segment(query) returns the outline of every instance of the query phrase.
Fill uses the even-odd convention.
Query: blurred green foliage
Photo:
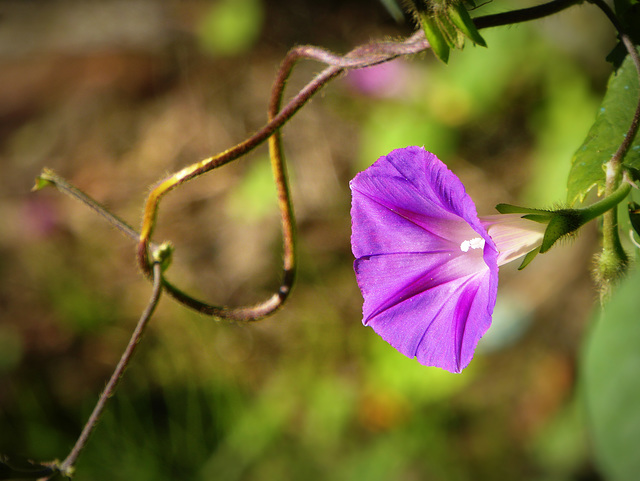
[[[199,38],[203,49],[213,55],[220,56],[238,55],[253,47],[259,37],[264,17],[262,0],[221,0],[213,3],[210,9],[203,18],[199,28]]]
[[[488,118],[514,111],[516,98],[509,98],[516,88],[535,88],[541,90],[539,103],[533,105],[528,127],[535,143],[531,157],[530,177],[523,198],[532,205],[546,208],[565,201],[570,164],[565,160],[572,155],[592,124],[597,101],[587,79],[576,64],[568,60],[564,52],[552,48],[531,28],[525,26],[512,29],[493,29],[484,34],[491,48],[468,47],[462,52],[453,52],[451,64],[443,70],[419,65],[412,69],[408,87],[401,98],[379,101],[373,104],[363,126],[359,168],[364,169],[379,157],[399,146],[421,145],[445,159],[454,157],[464,141],[461,134],[467,129],[476,128]],[[541,83],[535,86],[532,81]]]
[[[597,317],[584,352],[582,376],[582,392],[587,410],[596,455],[608,480],[616,481],[630,481],[636,479],[640,470],[640,460],[637,448],[640,444],[640,385],[637,381],[637,374],[640,369],[640,324],[638,320],[640,305],[638,290],[640,283],[640,271],[636,270],[614,292],[610,301]]]
[[[256,221],[270,214],[277,216],[276,190],[273,181],[271,168],[268,157],[262,157],[248,168],[241,183],[234,191],[230,193],[227,203],[226,208],[230,216],[248,221]]]

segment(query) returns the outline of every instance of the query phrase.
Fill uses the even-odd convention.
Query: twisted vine
[[[105,407],[107,399],[112,395],[128,364],[163,291],[180,303],[203,314],[233,321],[255,321],[271,314],[281,307],[288,297],[295,279],[296,267],[295,242],[295,220],[280,129],[326,84],[348,70],[364,68],[391,61],[399,57],[417,54],[431,48],[423,32],[419,31],[404,40],[376,42],[357,47],[342,56],[318,47],[301,45],[289,51],[278,69],[268,104],[268,121],[261,129],[237,145],[218,154],[190,165],[162,179],[153,189],[146,200],[140,233],[78,189],[51,171],[45,170],[40,176],[36,188],[50,183],[65,193],[81,201],[100,214],[129,237],[137,241],[137,262],[144,273],[153,283],[153,294],[123,355],[70,454],[62,463],[54,465],[56,472],[68,476],[72,475],[75,463]],[[166,194],[189,181],[245,155],[267,140],[279,207],[283,237],[283,258],[281,284],[277,291],[267,299],[253,306],[232,307],[212,305],[185,293],[166,279],[164,273],[171,251],[166,242],[159,245],[151,241],[156,224],[160,202]],[[475,26],[480,29],[533,20],[554,14],[580,2],[579,0],[554,0],[543,5],[474,19]],[[310,60],[322,63],[327,66],[283,106],[283,100],[287,83],[296,65],[302,60]],[[612,160],[617,170],[639,126],[640,104],[625,140]],[[640,61],[633,45],[625,34],[618,28],[623,42],[633,57],[640,75]],[[600,0],[591,0],[609,15]]]

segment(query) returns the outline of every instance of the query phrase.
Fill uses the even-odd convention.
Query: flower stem
[[[597,259],[596,276],[601,292],[601,301],[605,300],[610,292],[612,283],[625,273],[629,261],[628,257],[621,244],[618,229],[617,209],[611,209],[603,215],[603,247],[602,252]],[[640,96],[630,125],[622,143],[606,165],[605,195],[610,196],[618,187],[622,179],[622,162],[637,133],[640,122]],[[634,44],[624,30],[623,26],[609,6],[602,0],[589,0],[604,12],[618,32],[619,37],[629,54],[637,71],[640,83],[640,58]]]
[[[32,190],[39,190],[47,185],[52,185],[65,194],[79,201],[97,213],[126,236],[132,239],[137,240],[139,236],[138,232],[126,222],[109,211],[97,201],[89,196],[84,192],[50,169],[45,168],[41,173],[36,180],[36,184]],[[158,248],[154,244],[153,249]]]
[[[567,8],[582,2],[582,0],[556,0],[547,3],[517,10],[494,14],[481,17],[475,17],[474,22],[475,26],[479,29],[525,22],[542,18],[558,13]]]
[[[58,469],[61,474],[68,477],[72,476],[77,459],[85,447],[90,436],[97,425],[99,419],[105,408],[107,401],[114,393],[117,386],[137,347],[147,325],[159,301],[162,291],[162,282],[161,261],[154,262],[152,270],[153,274],[153,291],[148,304],[140,318],[128,344],[123,354],[106,386],[101,394],[95,407],[70,453],[67,457],[60,465]]]
[[[614,26],[618,32],[619,37],[633,62],[638,74],[639,81],[640,83],[640,57],[636,48],[628,34],[624,31],[624,27],[609,6],[609,5],[602,0],[589,0],[595,5],[602,10]],[[631,145],[637,133],[640,123],[640,97],[639,97],[632,121],[623,141],[613,156],[610,161],[611,168],[613,169],[611,177],[613,183],[616,177],[619,173],[619,167],[623,159]],[[607,172],[607,181],[610,178],[608,170]]]
[[[585,208],[577,209],[581,214],[581,218],[583,224],[596,218],[610,211],[615,211],[618,204],[626,198],[631,189],[631,184],[627,182],[624,182],[612,193],[608,196],[597,202]]]
[[[404,40],[375,42],[357,47],[344,55],[337,55],[327,50],[312,46],[297,46],[288,53],[279,70],[275,80],[268,112],[268,122],[258,131],[239,144],[216,155],[190,165],[160,181],[147,197],[140,235],[125,222],[109,212],[97,202],[52,172],[45,170],[40,178],[44,182],[50,182],[64,192],[83,202],[102,216],[128,236],[138,241],[137,258],[140,266],[147,277],[153,279],[151,254],[160,247],[150,241],[155,228],[160,201],[167,193],[190,180],[243,156],[268,139],[274,178],[277,188],[283,232],[283,277],[279,291],[266,300],[254,306],[233,308],[208,304],[185,293],[162,277],[162,288],[177,301],[204,314],[239,321],[256,320],[270,314],[281,306],[290,291],[295,275],[295,224],[279,130],[323,87],[346,70],[363,68],[390,61],[398,57],[416,54],[430,48],[421,30]],[[579,0],[555,0],[542,5],[473,19],[476,29],[489,28],[537,19],[554,14],[575,4]],[[281,109],[281,103],[287,80],[299,59],[313,60],[329,65],[304,87]]]
[[[271,160],[278,195],[283,233],[283,276],[280,290],[268,299],[254,306],[233,308],[212,305],[194,298],[163,279],[163,285],[168,294],[181,303],[204,314],[239,321],[256,320],[270,314],[282,305],[289,292],[295,276],[295,224],[279,130],[305,104],[324,86],[346,70],[362,68],[390,61],[398,57],[415,54],[430,48],[423,31],[419,31],[403,41],[389,41],[375,42],[361,46],[342,56],[317,47],[309,46],[296,47],[287,54],[276,77],[273,88],[268,113],[268,123],[245,141],[217,155],[191,165],[165,178],[152,191],[147,199],[138,246],[138,263],[146,275],[150,278],[149,243],[155,226],[160,201],[165,194],[188,181],[242,156],[269,138]],[[556,0],[540,6],[513,11],[506,14],[490,15],[474,19],[477,28],[487,28],[541,18],[558,12],[578,2],[574,0]],[[308,59],[327,64],[326,68],[301,90],[280,110],[280,105],[286,84],[294,66],[301,59]]]

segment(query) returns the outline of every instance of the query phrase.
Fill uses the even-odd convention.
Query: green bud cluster
[[[470,39],[475,44],[486,47],[486,43],[475,26],[467,10],[465,3],[474,9],[475,5],[475,0],[462,0],[458,1],[446,0],[408,0],[407,6],[424,31],[434,53],[444,63],[448,62],[450,49],[463,49],[465,37]]]

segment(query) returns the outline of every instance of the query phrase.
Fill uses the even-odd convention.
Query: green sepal
[[[55,183],[51,180],[49,175],[51,171],[45,168],[40,175],[36,178],[35,183],[31,190],[34,191],[38,191],[48,186],[55,186]]]
[[[550,220],[546,229],[540,249],[540,253],[546,253],[558,239],[575,231],[587,221],[580,211],[567,209],[565,210],[556,211]]]
[[[518,206],[513,205],[504,203],[500,203],[495,206],[497,211],[502,214],[538,214],[547,216],[549,218],[554,212],[542,209],[537,209]]]
[[[526,254],[522,262],[518,268],[518,270],[522,270],[529,265],[529,264],[537,255],[540,251],[540,247],[539,247],[535,249]]]
[[[574,210],[564,209],[556,211],[552,211],[516,206],[508,204],[498,204],[495,209],[502,214],[523,214],[522,218],[547,225],[541,246],[532,255],[531,251],[524,259],[520,269],[523,269],[538,253],[543,253],[549,250],[551,247],[559,238],[572,232],[578,228],[583,224],[582,219],[578,210]]]
[[[450,48],[447,41],[443,35],[435,19],[425,12],[420,12],[419,15],[421,25],[425,33],[425,35],[436,57],[446,64],[448,61]]]
[[[549,213],[544,213],[546,214],[526,214],[522,216],[522,218],[536,222],[545,224],[549,222],[553,214]]]
[[[434,18],[449,47],[453,49],[462,49],[464,46],[464,35],[455,26],[448,16],[448,11],[443,10],[437,13]]]
[[[472,41],[476,44],[485,47],[487,46],[485,41],[475,26],[467,10],[462,3],[454,3],[449,7],[448,14],[449,18],[458,30],[468,37]]]
[[[516,206],[508,204],[496,204],[496,210],[502,214],[523,214],[522,218],[547,225],[540,248],[538,253],[544,253],[549,250],[558,239],[572,233],[588,222],[595,219],[616,206],[628,195],[631,189],[631,184],[625,181],[610,195],[591,205],[580,209],[560,209],[553,211]],[[530,258],[524,265],[528,264],[533,257]],[[640,211],[637,217],[640,223]]]
[[[38,191],[48,186],[55,186],[52,182],[41,177],[37,177],[34,185],[31,190],[32,191]]]

